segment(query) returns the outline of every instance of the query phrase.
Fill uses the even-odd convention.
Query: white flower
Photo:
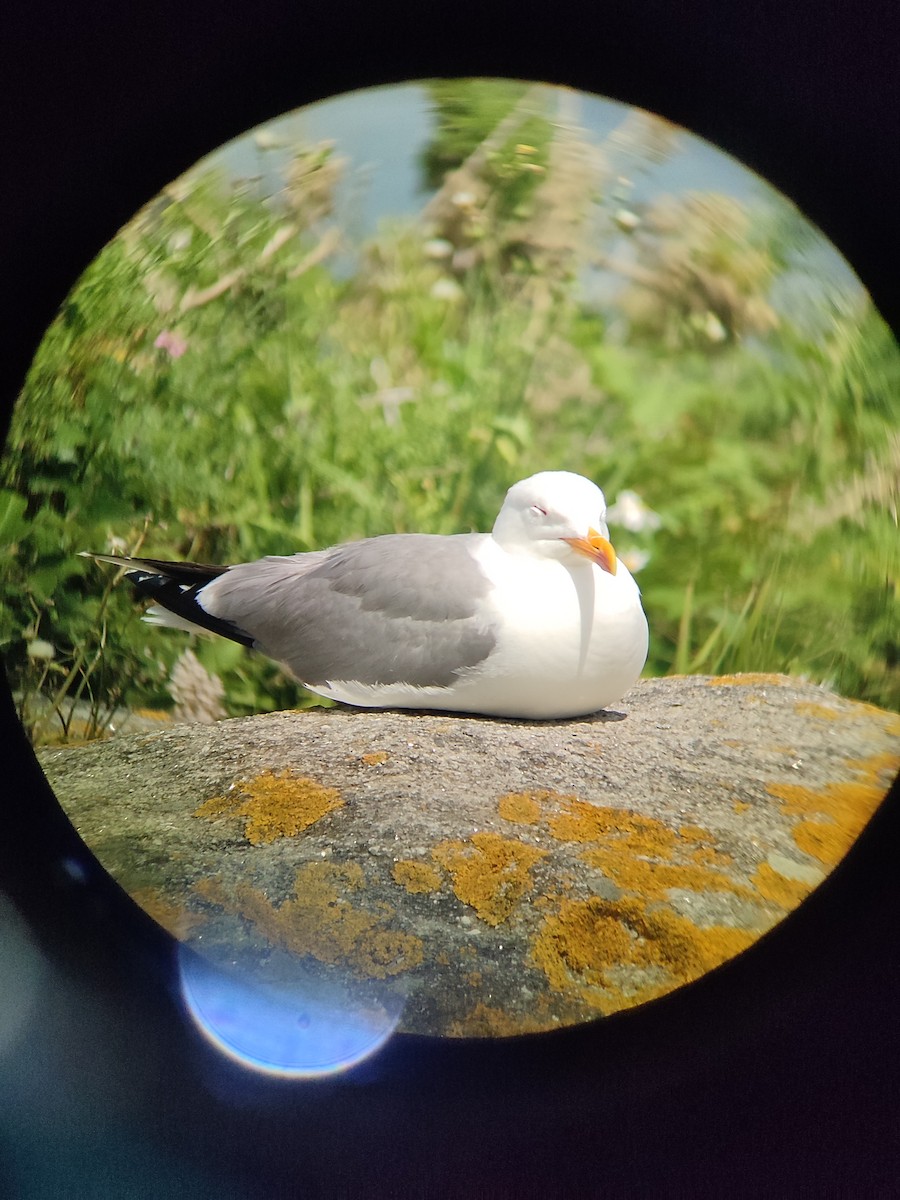
[[[619,493],[616,503],[607,512],[608,522],[619,525],[632,532],[653,531],[660,527],[661,521],[660,515],[650,509],[635,491],[625,490]]]
[[[462,298],[463,294],[462,288],[455,280],[446,277],[442,277],[433,284],[430,290],[430,294],[433,298],[450,301],[457,301]]]
[[[651,558],[650,552],[636,548],[630,548],[618,556],[631,573],[635,574],[645,567]]]
[[[254,136],[254,141],[258,149],[263,150],[271,150],[281,148],[289,144],[284,139],[280,137],[269,128],[264,128],[257,131]]]
[[[640,217],[632,211],[621,207],[614,215],[613,219],[616,224],[623,232],[630,233],[634,231],[640,224]]]
[[[474,208],[477,202],[477,197],[473,192],[465,191],[461,191],[453,194],[451,201],[455,206],[461,209],[469,209]]]
[[[701,314],[693,314],[689,323],[710,342],[716,344],[723,342],[728,336],[726,329],[718,317],[710,311]]]
[[[52,644],[43,639],[36,638],[27,643],[27,651],[28,657],[33,659],[52,660],[55,656],[55,649]]]
[[[176,253],[186,249],[191,245],[192,235],[190,229],[184,228],[174,232],[169,239],[168,246],[170,253]]]
[[[426,256],[433,259],[442,259],[449,258],[453,253],[454,248],[452,243],[448,239],[435,237],[426,241],[423,248]]]

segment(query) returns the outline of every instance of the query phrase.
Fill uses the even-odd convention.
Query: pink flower
[[[162,330],[154,342],[154,347],[165,351],[174,359],[180,358],[188,349],[188,342],[177,334],[169,330]]]

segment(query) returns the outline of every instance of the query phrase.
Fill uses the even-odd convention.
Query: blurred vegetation
[[[0,642],[25,724],[36,740],[72,735],[76,700],[88,705],[87,733],[97,733],[115,707],[171,707],[171,669],[192,639],[142,625],[129,589],[76,553],[85,549],[217,562],[299,551],[387,531],[489,529],[508,485],[538,469],[567,468],[597,479],[611,504],[616,549],[637,568],[653,635],[647,673],[781,671],[807,675],[848,695],[891,707],[898,705],[898,354],[893,338],[864,297],[819,277],[818,235],[762,187],[753,205],[700,193],[635,202],[631,188],[677,148],[677,130],[635,112],[599,147],[587,141],[569,93],[482,82],[433,84],[434,138],[425,156],[426,183],[438,188],[417,219],[385,225],[361,251],[352,278],[330,268],[344,241],[332,211],[345,166],[328,146],[296,147],[276,197],[207,169],[172,184],[103,250],[75,286],[38,350],[17,407],[0,473]],[[194,649],[206,669],[223,680],[228,711],[237,714],[315,702],[266,660],[224,640],[200,639]]]

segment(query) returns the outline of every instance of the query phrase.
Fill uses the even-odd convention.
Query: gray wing
[[[407,683],[418,686],[450,686],[461,670],[485,660],[497,641],[480,602],[492,586],[468,550],[481,535],[444,536],[413,534],[383,536],[294,557],[272,557],[233,567],[204,588],[199,598],[204,610],[245,630],[260,651],[289,667],[298,679],[312,686],[338,680],[372,684]]]

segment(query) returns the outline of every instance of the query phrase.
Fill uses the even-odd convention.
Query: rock
[[[748,946],[801,902],[846,852],[881,800],[900,761],[900,717],[786,676],[745,675],[715,678],[684,677],[642,681],[615,711],[580,720],[539,723],[436,714],[329,709],[282,713],[165,730],[39,753],[40,762],[65,811],[100,862],[153,918],[215,962],[232,964],[252,979],[311,988],[322,998],[352,994],[355,1003],[403,1006],[400,1029],[436,1035],[491,1036],[549,1029],[633,1006],[696,978]]]

